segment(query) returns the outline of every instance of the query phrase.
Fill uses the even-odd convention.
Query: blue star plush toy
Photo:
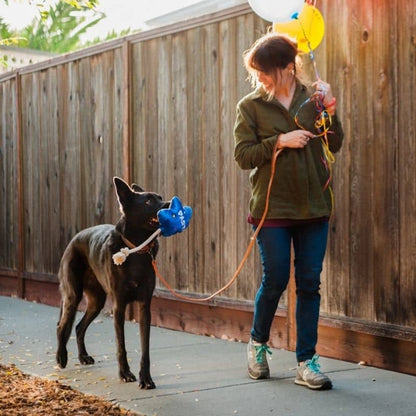
[[[190,220],[192,216],[192,208],[188,206],[183,206],[182,203],[178,197],[174,196],[171,201],[169,208],[165,209],[159,210],[157,214],[159,222],[159,227],[163,236],[167,237],[175,234],[181,232],[187,228]]]

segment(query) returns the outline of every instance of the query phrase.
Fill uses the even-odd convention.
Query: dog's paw
[[[147,390],[154,389],[156,388],[156,386],[151,377],[150,374],[146,375],[144,375],[140,374],[139,388]]]
[[[151,380],[149,382],[149,380],[147,381],[140,381],[139,384],[139,388],[142,389],[148,390],[153,389],[157,388],[156,387],[155,383]]]
[[[120,371],[120,379],[124,382],[129,383],[127,382],[132,382],[136,381],[136,378],[134,374],[128,370],[124,370],[126,371]]]
[[[86,355],[79,355],[79,360],[82,365],[91,365],[95,363],[95,361],[92,356]]]
[[[64,351],[58,351],[56,355],[56,359],[57,363],[60,368],[65,368],[67,364],[68,359],[68,355],[66,350]]]

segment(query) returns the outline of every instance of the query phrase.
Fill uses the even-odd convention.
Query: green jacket
[[[289,111],[275,99],[268,101],[264,90],[257,89],[246,96],[238,103],[234,134],[235,144],[234,157],[241,169],[251,169],[250,180],[252,191],[250,203],[250,212],[253,217],[258,219],[262,217],[265,205],[267,190],[271,172],[271,160],[274,146],[279,135],[299,128],[294,119],[297,112],[299,121],[302,126],[313,133],[318,133],[314,125],[318,113],[313,102],[305,103],[310,95],[306,87],[298,83]],[[267,219],[310,219],[330,216],[332,209],[331,190],[325,186],[329,177],[329,173],[323,161],[324,156],[321,138],[313,138],[303,149],[284,148],[277,159],[276,170],[271,193]],[[328,136],[330,152],[337,152],[342,145],[343,135],[341,124],[334,115]]]

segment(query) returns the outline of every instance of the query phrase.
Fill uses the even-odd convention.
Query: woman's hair
[[[285,35],[273,32],[270,32],[256,40],[256,41],[248,50],[243,53],[243,58],[245,67],[248,72],[251,83],[253,87],[258,86],[257,72],[260,71],[275,78],[276,69],[284,69],[291,63],[293,63],[296,72],[296,65],[298,50],[296,41]]]

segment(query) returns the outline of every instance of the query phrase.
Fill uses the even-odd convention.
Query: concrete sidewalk
[[[89,327],[86,338],[88,352],[95,357],[96,364],[92,366],[81,366],[78,361],[75,340],[73,336],[68,344],[69,358],[67,369],[57,369],[55,362],[55,334],[59,311],[57,308],[6,297],[0,297],[0,361],[4,364],[14,363],[24,372],[60,381],[83,392],[100,396],[125,408],[147,416],[202,416],[263,415],[308,416],[312,415],[327,416],[343,415],[366,416],[416,416],[416,377],[330,359],[320,358],[323,369],[331,378],[335,387],[329,391],[316,392],[294,384],[295,353],[274,349],[270,364],[272,379],[252,382],[246,373],[246,344],[193,335],[154,327],[151,334],[151,365],[152,377],[158,387],[154,390],[139,390],[137,383],[121,383],[118,379],[115,340],[112,318],[101,316]],[[139,353],[138,324],[126,322],[126,343],[132,371],[138,376]]]

